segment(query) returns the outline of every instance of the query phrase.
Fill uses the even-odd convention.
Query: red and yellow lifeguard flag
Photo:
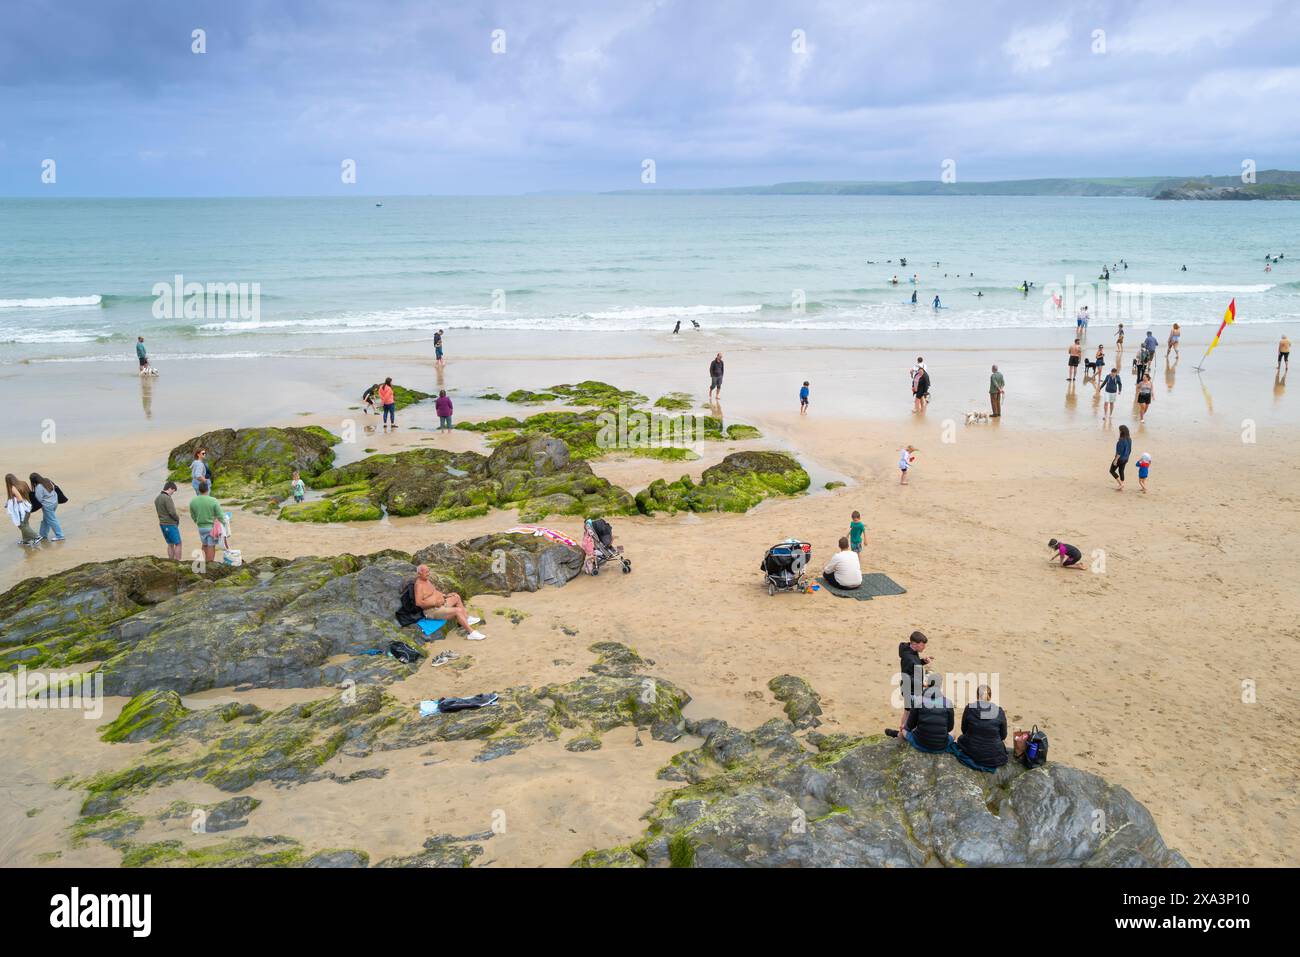
[[[1206,352],[1206,356],[1219,344],[1221,336],[1228,325],[1234,323],[1236,314],[1235,305],[1235,297],[1228,306],[1222,323],[1214,338]]]

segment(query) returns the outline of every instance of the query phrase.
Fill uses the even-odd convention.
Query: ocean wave
[[[191,360],[221,360],[296,357],[291,353],[246,351],[222,353],[194,353],[150,354],[150,363]],[[135,363],[135,353],[33,358],[21,360],[24,364],[99,363]],[[319,358],[331,358],[327,356]]]
[[[19,330],[0,330],[0,344],[38,344],[81,343],[110,341],[121,336],[108,330],[99,330],[57,329],[53,330],[35,329],[23,329]]]
[[[1237,294],[1260,293],[1275,288],[1275,284],[1266,283],[1237,285],[1224,284],[1132,283],[1122,283],[1110,282],[1109,290],[1120,293],[1145,293],[1155,295],[1172,295],[1214,293],[1233,293]]]
[[[0,309],[36,309],[70,307],[96,307],[101,305],[102,298],[99,294],[88,296],[30,298],[16,299],[0,299]]]
[[[749,314],[761,312],[764,308],[764,304],[743,304],[734,306],[699,305],[691,306],[635,307],[625,307],[606,311],[586,312],[579,315],[596,320],[633,320],[652,319],[667,320],[714,315]]]

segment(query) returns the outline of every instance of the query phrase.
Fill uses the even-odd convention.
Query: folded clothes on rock
[[[434,700],[423,700],[420,704],[420,715],[424,717],[440,713],[450,713],[496,705],[498,701],[497,693],[480,694],[467,698],[456,698],[446,697]]]

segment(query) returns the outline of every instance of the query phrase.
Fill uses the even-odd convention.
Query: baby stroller
[[[804,572],[811,557],[811,543],[790,540],[770,547],[767,551],[760,567],[763,572],[769,596],[775,595],[779,591],[806,591],[807,583]]]
[[[623,556],[623,547],[613,545],[613,531],[609,523],[602,518],[586,520],[584,524],[583,550],[587,557],[583,568],[591,575],[598,575],[601,567],[607,562],[614,561],[621,562],[623,573],[631,573],[631,561]]]

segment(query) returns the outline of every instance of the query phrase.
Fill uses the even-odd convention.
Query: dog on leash
[[[980,411],[967,411],[965,418],[965,424],[968,426],[974,424],[986,424],[991,422],[991,413]]]

